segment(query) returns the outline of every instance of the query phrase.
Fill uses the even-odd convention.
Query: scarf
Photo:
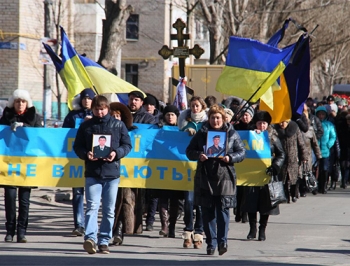
[[[207,118],[205,110],[202,111],[198,113],[192,113],[191,111],[191,117],[192,121],[196,123],[203,122]]]

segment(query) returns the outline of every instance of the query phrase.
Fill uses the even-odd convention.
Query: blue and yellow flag
[[[143,92],[132,84],[124,80],[113,74],[101,66],[90,59],[86,57],[80,56],[80,59],[82,63],[90,77],[96,89],[99,94],[108,93],[116,93],[121,102],[125,103],[125,101],[129,92],[136,90],[142,92],[146,98],[146,96]]]
[[[310,78],[310,56],[309,37],[303,34],[299,39],[299,40],[292,59],[279,79],[280,90],[274,91],[272,96],[273,100],[273,109],[262,99],[260,103],[260,109],[269,112],[272,118],[272,123],[279,123],[286,120],[291,119],[293,115],[301,114],[303,110],[303,106],[309,94]],[[274,46],[277,46],[279,41],[283,39],[284,31],[288,25],[287,20],[281,29],[275,33],[268,43]]]
[[[62,40],[61,45],[61,59],[57,56],[50,46],[43,44],[46,50],[52,59],[57,71],[61,78],[68,91],[68,106],[71,111],[73,109],[72,102],[75,96],[79,94],[83,89],[90,88],[94,90],[93,84],[83,65],[80,60],[78,55],[73,47],[70,42],[63,28],[61,26],[61,36]]]
[[[256,40],[231,36],[230,39],[228,54],[226,60],[226,65],[217,82],[216,90],[224,94],[236,96],[252,102],[257,102],[275,82],[287,66],[295,48],[296,43],[281,49],[262,43]]]

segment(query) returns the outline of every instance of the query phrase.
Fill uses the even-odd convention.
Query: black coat
[[[149,113],[141,106],[140,109],[133,113],[132,112],[133,117],[133,121],[134,123],[151,124],[155,124],[156,122],[155,117]]]
[[[34,106],[29,108],[28,107],[27,111],[22,114],[18,114],[16,113],[14,108],[12,107],[13,108],[6,107],[3,112],[3,114],[0,120],[0,124],[3,125],[10,125],[15,122],[22,122],[24,127],[43,127],[42,119],[36,112],[36,110]]]
[[[259,212],[262,214],[268,214],[275,215],[279,214],[279,210],[278,206],[274,208],[271,207],[270,197],[269,192],[268,186],[266,185],[264,186],[247,186],[243,187],[242,205],[241,206],[243,212],[254,213]],[[271,164],[274,174],[278,175],[284,163],[285,155],[281,142],[277,136],[277,132],[270,125],[268,129],[269,136],[272,159],[272,164]]]
[[[107,114],[102,119],[95,116],[91,119],[83,122],[80,126],[77,132],[73,147],[75,152],[79,158],[85,161],[85,177],[93,177],[102,179],[109,178],[119,178],[120,174],[120,159],[126,156],[130,151],[132,147],[130,138],[128,134],[128,131],[124,123]],[[87,153],[92,150],[92,146],[93,134],[111,134],[111,151],[115,151],[116,155],[114,161],[110,162],[99,159],[100,160],[92,161],[87,158]]]
[[[194,204],[205,207],[211,207],[213,202],[213,196],[221,196],[223,207],[227,207],[231,208],[235,207],[236,201],[236,175],[234,165],[234,163],[240,163],[245,157],[245,149],[240,137],[231,124],[224,124],[222,130],[227,131],[227,150],[225,155],[229,156],[230,160],[229,163],[224,163],[221,159],[215,158],[210,158],[203,162],[199,161],[199,157],[204,151],[203,147],[206,145],[208,130],[213,130],[207,121],[198,132],[194,136],[191,140],[186,150],[186,154],[189,159],[194,161],[198,161],[194,182]]]

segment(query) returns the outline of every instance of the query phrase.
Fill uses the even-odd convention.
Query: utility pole
[[[51,117],[51,75],[50,66],[45,64],[44,67],[44,78],[43,99],[43,109],[44,127],[46,127],[46,119],[50,117]],[[50,0],[45,0],[44,3],[44,17],[45,15],[44,22],[44,37],[51,38],[51,15],[50,11],[52,3],[52,1]]]

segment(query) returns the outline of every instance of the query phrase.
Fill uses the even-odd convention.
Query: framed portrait
[[[206,145],[205,153],[208,158],[223,158],[226,153],[227,145],[227,132],[225,131],[208,131]]]
[[[108,158],[111,152],[111,135],[109,134],[93,134],[92,147],[93,158],[103,159]]]

